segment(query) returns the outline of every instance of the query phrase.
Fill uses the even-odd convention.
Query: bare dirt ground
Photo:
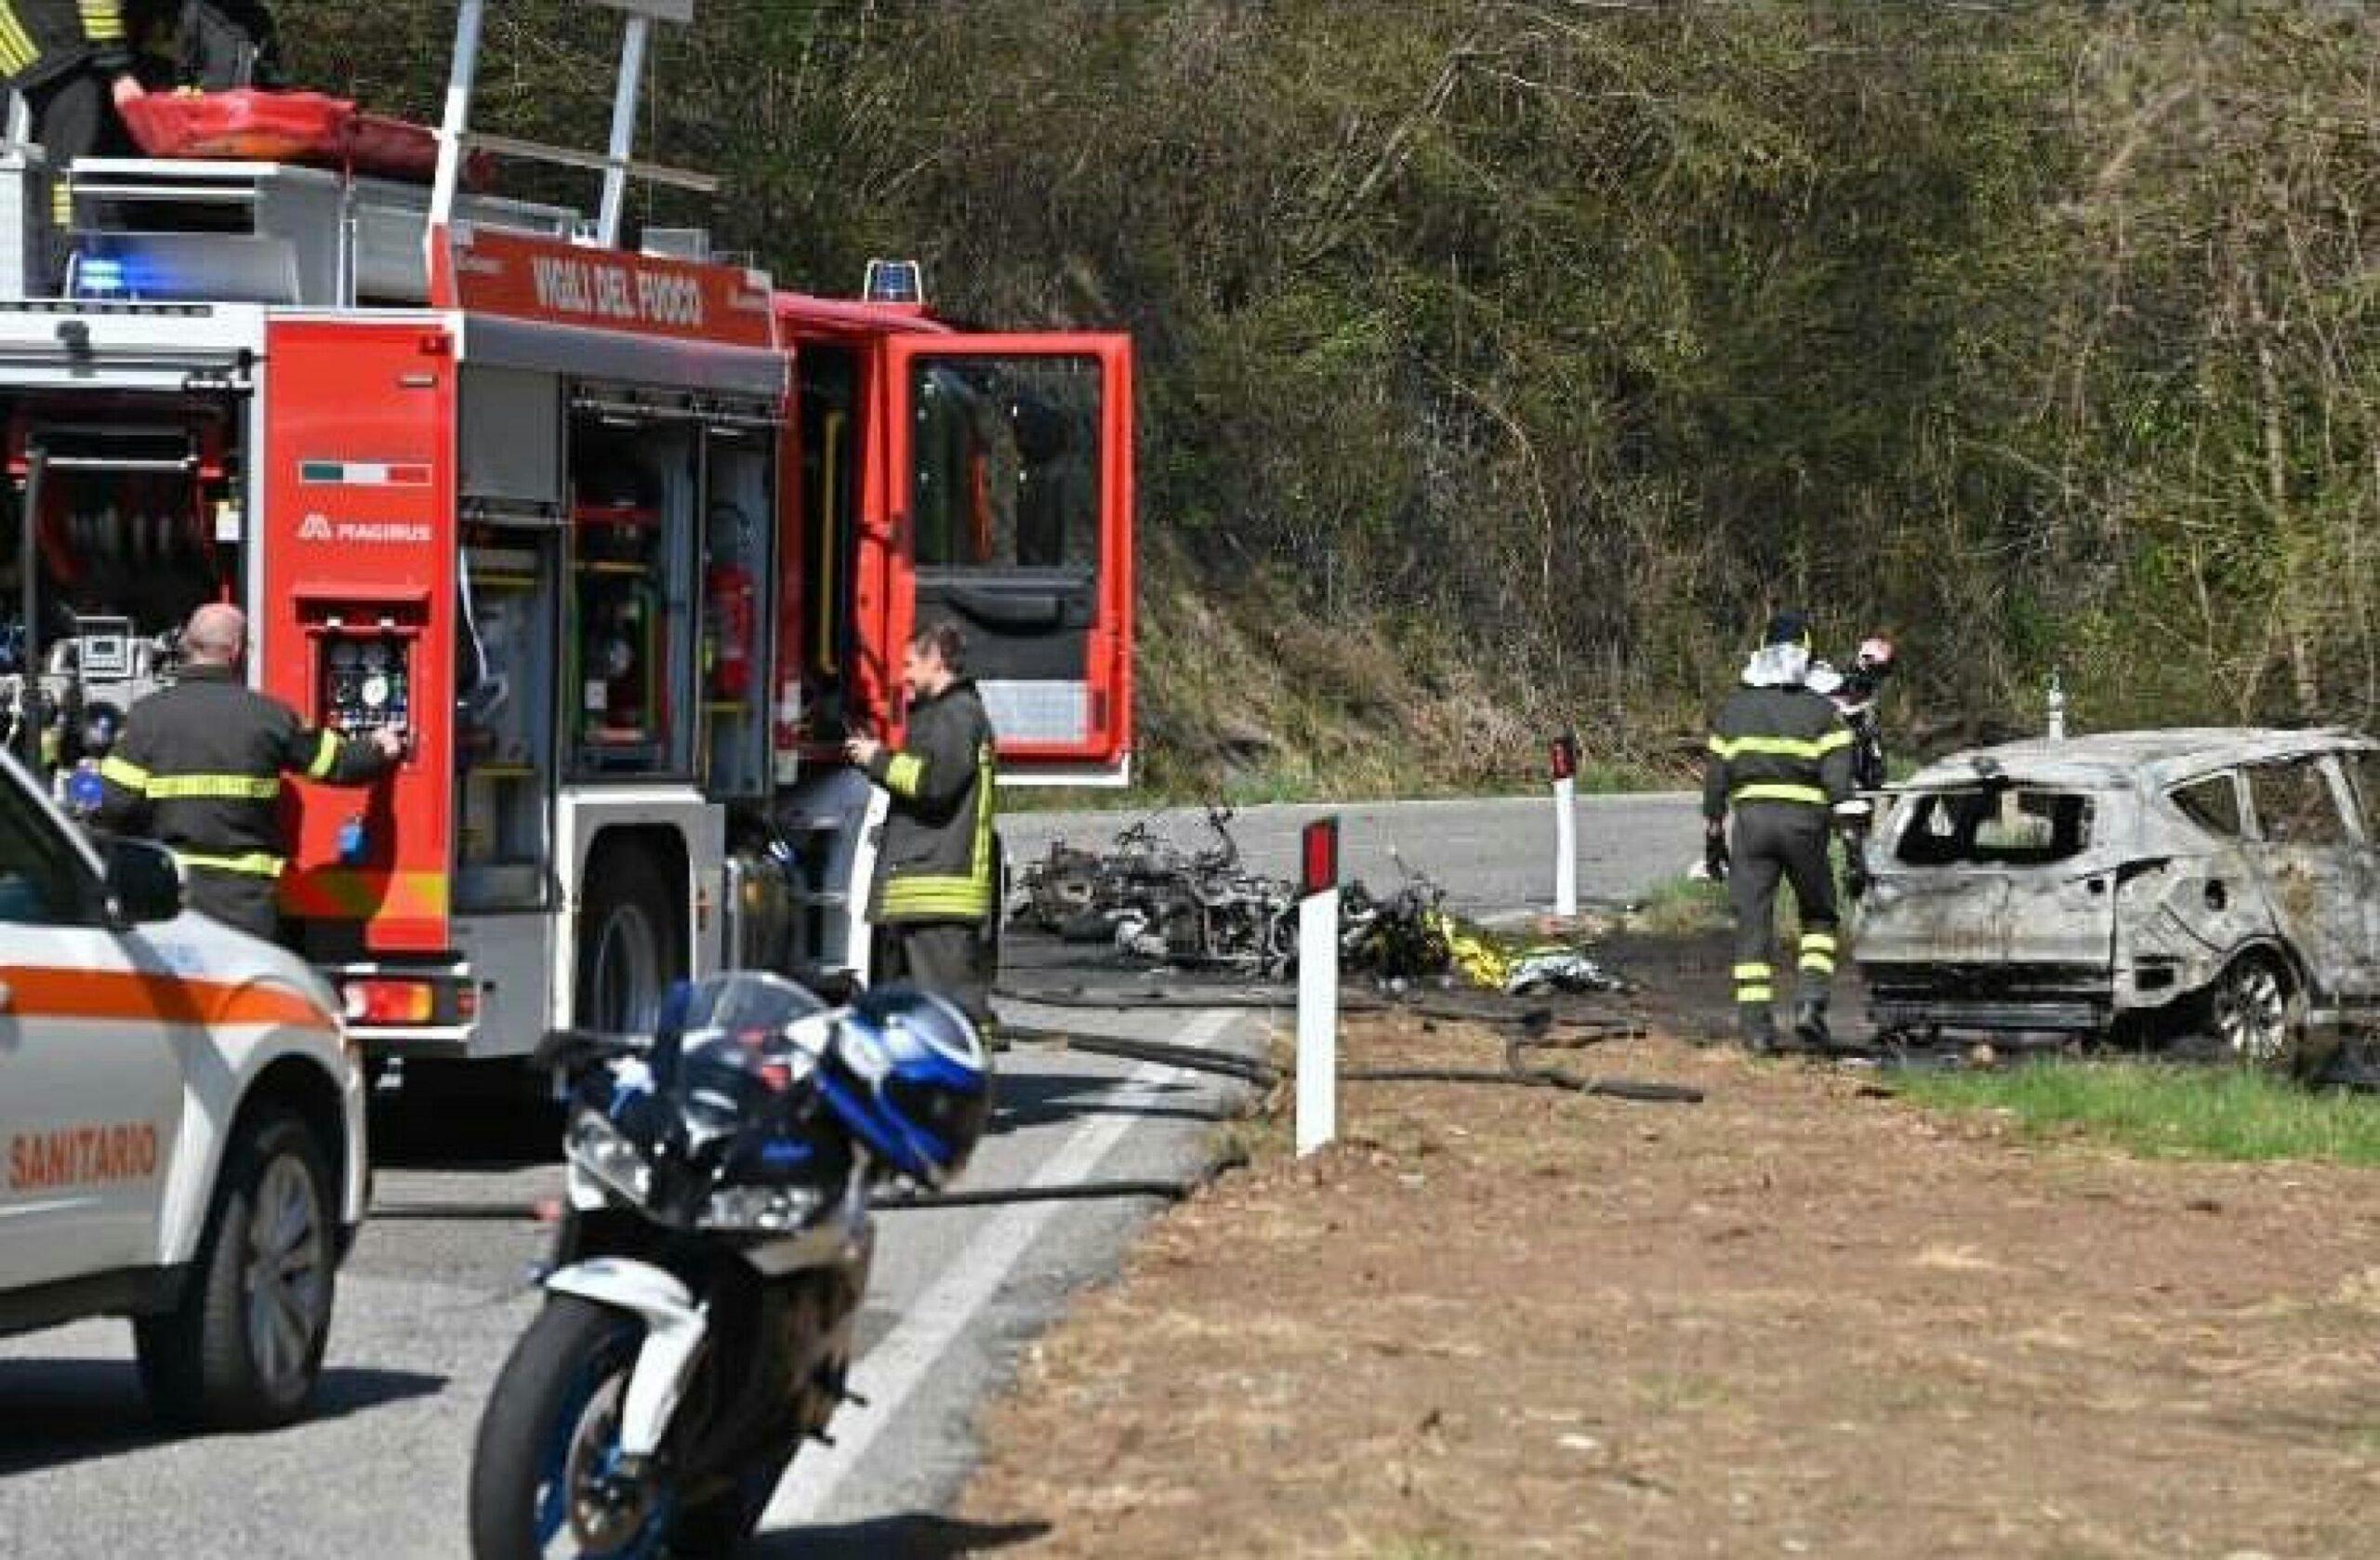
[[[1243,1128],[1255,1161],[1158,1222],[1117,1280],[1092,1293],[1027,1357],[1016,1390],[984,1425],[987,1461],[960,1514],[1021,1554],[1104,1556],[1848,1555],[2336,1557],[2380,1555],[2380,1174],[2317,1166],[2238,1166],[2136,1160],[2082,1144],[2029,1144],[1992,1117],[1929,1116],[1850,1072],[1693,1046],[1660,1033],[1563,1058],[1581,1071],[1702,1084],[1701,1105],[1641,1104],[1535,1088],[1350,1083],[1342,1093],[1342,1143],[1303,1163],[1289,1157],[1281,1116]],[[1495,1065],[1499,1045],[1485,1030],[1397,1015],[1349,1023],[1345,1065]],[[1726,955],[1690,947],[1667,970],[1632,972],[1671,992],[1648,1014],[1672,1033],[1700,1033]]]

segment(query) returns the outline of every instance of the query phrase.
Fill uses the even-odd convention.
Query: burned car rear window
[[[1926,791],[1911,798],[1911,812],[1896,851],[1898,861],[1911,866],[1989,865],[2032,866],[2057,862],[2079,854],[2089,846],[2096,804],[2086,792],[2012,786]]]

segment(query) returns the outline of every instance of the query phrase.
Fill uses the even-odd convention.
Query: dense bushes
[[[1349,626],[1349,651],[1395,674],[1385,703],[1322,680],[1264,680],[1279,707],[1231,707],[1156,656],[1145,696],[1176,776],[1275,759],[1289,773],[1326,747],[1376,786],[1470,777],[1530,762],[1436,734],[1482,727],[1431,706],[1492,698],[1502,732],[1578,718],[1611,757],[1663,760],[1729,675],[1748,625],[1787,597],[1813,604],[1831,641],[1888,627],[1911,652],[1900,718],[1937,742],[2035,723],[2043,678],[2059,666],[2081,722],[2373,718],[2380,674],[2373,545],[2380,520],[2380,246],[2362,224],[2380,203],[2380,23],[2360,6],[1588,5],[1570,0],[1041,0],[1035,4],[708,0],[696,33],[662,50],[654,154],[726,172],[738,194],[707,219],[799,284],[847,289],[870,253],[920,254],[943,307],[964,317],[1126,325],[1142,344],[1144,511],[1157,618],[1201,611],[1257,665],[1277,668],[1282,616],[1316,609]],[[539,0],[498,8],[490,115],[520,134],[600,133],[607,45],[586,7]],[[284,3],[284,20],[314,79],[426,113],[436,101],[447,7],[396,0],[372,8]]]

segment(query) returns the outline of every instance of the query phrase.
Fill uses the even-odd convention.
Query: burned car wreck
[[[2082,1034],[2144,1043],[2202,1039],[2248,1063],[2307,1068],[2328,1057],[2342,1031],[2380,1019],[2380,744],[2348,732],[2180,728],[2013,744],[1953,755],[1892,788],[1891,812],[1866,847],[1872,885],[1861,907],[1855,951],[1880,1035],[1922,1038],[1955,1030]]]

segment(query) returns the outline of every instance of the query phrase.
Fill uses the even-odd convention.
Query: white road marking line
[[[866,1406],[847,1406],[828,1426],[835,1445],[805,1447],[774,1496],[760,1524],[762,1531],[815,1521],[827,1511],[840,1488],[949,1348],[1000,1290],[1012,1270],[1064,1205],[1042,1201],[1001,1209],[911,1305],[901,1320],[852,1370],[852,1386],[869,1399]],[[1089,1178],[1112,1147],[1137,1123],[1131,1117],[1109,1115],[1087,1121],[1049,1157],[1027,1183],[1036,1188],[1077,1183]],[[1180,1041],[1202,1047],[1211,1043],[1237,1016],[1230,1011],[1210,1011],[1190,1022]],[[1117,1091],[1140,1091],[1176,1069],[1153,1061],[1118,1080]]]

